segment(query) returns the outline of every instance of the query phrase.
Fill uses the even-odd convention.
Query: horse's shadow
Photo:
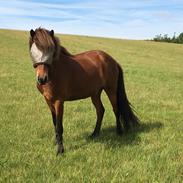
[[[78,140],[82,138],[85,138],[85,142],[82,144],[72,147],[70,148],[76,150],[82,148],[84,147],[82,146],[87,146],[91,143],[102,143],[106,145],[108,147],[113,148],[126,145],[137,145],[141,143],[141,139],[140,134],[144,133],[148,133],[154,130],[158,131],[159,130],[162,128],[163,128],[163,123],[159,122],[143,122],[145,123],[141,123],[140,126],[127,132],[125,132],[121,135],[120,136],[116,134],[116,130],[115,126],[111,126],[106,128],[103,128],[102,127],[100,136],[99,136],[95,138],[91,138],[88,133],[84,133],[83,136],[78,137]]]

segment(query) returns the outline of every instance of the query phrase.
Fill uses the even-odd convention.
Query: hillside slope
[[[63,157],[56,157],[53,142],[54,131],[51,120],[51,116],[43,98],[36,89],[35,84],[35,74],[29,57],[28,46],[29,32],[4,30],[0,30],[0,148],[0,182],[115,182],[181,182],[183,174],[183,118],[182,114],[183,110],[183,45],[160,43],[145,41],[138,41],[66,35],[58,35],[63,45],[72,53],[77,53],[93,49],[98,49],[103,50],[112,55],[121,65],[124,71],[126,88],[129,99],[134,106],[142,122],[141,127],[137,130],[119,137],[115,133],[115,121],[111,107],[105,94],[102,95],[106,110],[105,116],[103,122],[101,136],[94,140],[90,140],[88,137],[94,128],[96,115],[90,99],[70,102],[66,103],[64,117],[64,140],[66,152]]]

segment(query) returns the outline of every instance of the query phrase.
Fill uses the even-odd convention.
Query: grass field
[[[97,38],[85,37],[66,35],[59,35],[62,44],[73,53],[77,53],[92,49],[101,49],[109,53],[122,65],[125,75],[125,79],[126,87],[129,99],[135,107],[142,122],[141,127],[137,130],[121,137],[117,136],[115,132],[115,119],[109,102],[105,94],[102,96],[106,111],[103,122],[101,136],[92,141],[89,137],[94,128],[96,115],[95,110],[91,103],[90,99],[70,102],[65,103],[64,124],[64,133],[65,155],[56,158],[56,150],[53,144],[54,132],[50,113],[44,99],[37,90],[35,86],[35,74],[30,61],[28,50],[28,33],[19,31],[0,30],[0,182],[61,182],[65,183],[76,182],[96,182],[100,183],[107,182],[123,182],[136,183],[140,182],[159,183],[177,183],[183,181],[183,45],[159,43],[147,41],[137,41]]]

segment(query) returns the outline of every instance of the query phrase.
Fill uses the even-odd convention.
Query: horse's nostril
[[[37,80],[39,84],[42,84],[42,78],[38,76]]]
[[[46,83],[48,79],[48,77],[46,75],[44,78],[44,82]]]
[[[44,77],[40,77],[38,76],[37,80],[40,85],[43,85],[47,82],[48,78],[47,76]]]

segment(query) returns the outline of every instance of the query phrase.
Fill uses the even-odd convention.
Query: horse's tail
[[[123,124],[123,128],[124,126],[125,130],[127,130],[131,127],[129,126],[137,126],[139,125],[139,121],[138,117],[134,114],[134,112],[132,108],[132,106],[128,100],[125,89],[124,83],[123,72],[120,66],[118,64],[119,71],[117,87],[117,95],[118,113],[119,117]]]

